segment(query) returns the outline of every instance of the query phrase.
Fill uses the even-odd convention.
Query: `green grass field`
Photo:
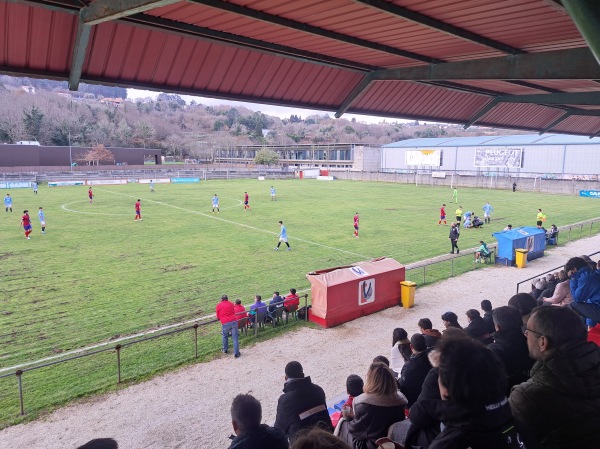
[[[446,202],[449,223],[453,218],[456,204],[450,204],[451,192],[448,188],[360,182],[301,180],[271,181],[237,180],[203,182],[193,185],[157,184],[155,193],[150,193],[148,185],[96,186],[94,204],[88,204],[86,187],[41,188],[36,197],[30,189],[12,190],[14,213],[0,212],[0,273],[3,291],[0,301],[0,369],[152,328],[212,314],[219,297],[224,293],[249,305],[255,293],[269,298],[274,290],[285,292],[291,287],[308,291],[307,272],[381,256],[390,256],[405,264],[449,252],[448,227],[437,225],[440,204]],[[478,211],[488,199],[495,209],[491,226],[461,231],[460,248],[475,247],[481,239],[494,244],[491,233],[502,229],[509,222],[515,226],[534,225],[538,206],[544,209],[550,223],[562,225],[600,216],[600,202],[578,197],[477,189],[459,189],[459,201],[463,208]],[[116,382],[114,355],[105,354],[26,374],[24,378],[27,409],[31,416],[76,397],[112,388]],[[169,338],[128,348],[124,369],[126,381],[144,378],[167,367],[189,362],[193,349],[190,334],[179,334]],[[18,401],[15,378],[0,380],[0,427],[18,421]],[[220,341],[216,326],[202,330],[201,361],[217,355]],[[274,251],[279,231],[278,220],[285,222],[293,251]],[[19,226],[23,209],[29,209],[35,230],[28,241]],[[46,212],[47,234],[42,236],[36,212],[41,205]],[[142,198],[143,222],[133,222],[135,199]],[[211,214],[211,197],[216,193],[220,196],[221,214]],[[360,239],[353,238],[353,214],[360,212]],[[249,191],[252,210],[244,212],[241,202],[244,191]],[[278,201],[270,201],[270,183],[276,186]]]

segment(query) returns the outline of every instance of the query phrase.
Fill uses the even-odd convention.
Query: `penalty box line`
[[[243,227],[252,230],[276,236],[280,235],[278,233],[242,223],[237,222],[201,212],[187,209],[171,204],[138,196],[130,195],[101,188],[97,188],[97,190],[130,198],[141,198],[144,202],[149,202],[168,207],[207,218],[221,221],[230,224]],[[368,259],[372,259],[373,257],[322,244],[312,241],[297,237],[289,237],[288,240],[293,240],[328,249]]]

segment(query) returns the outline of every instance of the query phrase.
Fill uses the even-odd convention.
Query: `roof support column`
[[[600,9],[597,0],[562,0],[563,5],[571,17],[581,34],[588,44],[598,63],[600,63]]]

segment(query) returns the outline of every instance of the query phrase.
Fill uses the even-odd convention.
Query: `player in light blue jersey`
[[[45,232],[46,224],[45,215],[42,207],[39,207],[38,216],[41,226],[42,234],[43,234],[47,233]]]
[[[271,199],[272,201],[276,201],[277,200],[276,196],[276,192],[274,187],[272,186],[271,185],[270,191],[271,195]]]
[[[154,184],[153,180],[150,180],[150,192],[152,192],[153,194],[154,190]]]
[[[277,247],[273,248],[277,251],[283,241],[287,246],[287,250],[290,252],[291,248],[288,242],[287,231],[282,221],[279,221],[280,228],[280,232],[278,236],[279,237],[279,241],[277,245]]]
[[[11,213],[13,212],[12,209],[12,196],[11,198],[10,194],[6,194],[5,198],[4,199],[4,203],[6,212],[9,212],[9,209]]]
[[[494,209],[490,204],[488,201],[483,207],[484,215],[484,222],[486,223],[490,223],[491,217],[490,217],[494,210]]]
[[[212,199],[212,211],[213,215],[215,212],[215,208],[217,211],[217,213],[220,213],[219,204],[219,199],[216,193]]]

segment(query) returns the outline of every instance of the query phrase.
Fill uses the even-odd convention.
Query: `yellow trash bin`
[[[403,307],[407,309],[414,306],[414,300],[416,287],[416,283],[411,281],[400,281],[401,289],[401,302]]]
[[[526,249],[515,249],[516,257],[515,256],[516,266],[519,268],[525,268],[527,264],[527,258],[528,250]]]

